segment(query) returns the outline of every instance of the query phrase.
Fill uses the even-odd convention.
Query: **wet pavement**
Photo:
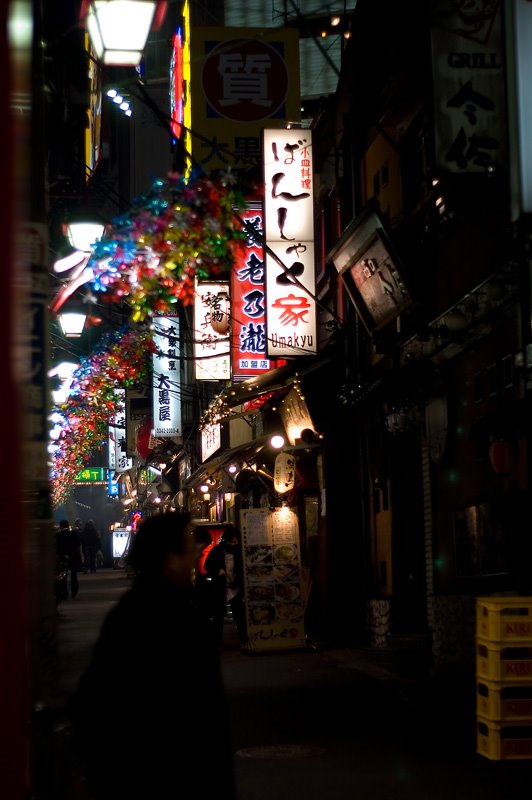
[[[488,800],[532,797],[532,761],[490,761],[476,754],[475,735],[474,678],[428,679],[402,677],[374,663],[363,649],[335,648],[293,652],[249,655],[241,652],[230,621],[225,627],[225,640],[221,658],[231,715],[235,767],[239,800],[404,800],[414,798],[426,800]],[[92,575],[81,575],[79,596],[58,606],[58,665],[55,690],[55,706],[50,715],[49,742],[42,736],[39,748],[45,755],[37,759],[34,800],[88,800],[82,785],[73,778],[74,767],[69,748],[69,731],[60,712],[86,664],[104,616],[129,583],[125,572],[108,569]]]

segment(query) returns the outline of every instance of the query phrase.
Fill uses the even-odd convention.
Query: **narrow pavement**
[[[228,622],[222,664],[231,712],[236,777],[240,800],[425,800],[506,800],[532,797],[532,761],[490,762],[475,753],[474,678],[470,686],[434,680],[407,680],[371,663],[363,650],[339,649],[254,655],[240,653],[232,626]],[[80,595],[58,607],[58,662],[55,709],[45,756],[37,759],[34,800],[88,800],[81,785],[73,779],[68,728],[60,711],[87,662],[104,615],[130,583],[125,572],[105,569],[93,575],[80,575]],[[206,720],[206,753],[210,745]]]

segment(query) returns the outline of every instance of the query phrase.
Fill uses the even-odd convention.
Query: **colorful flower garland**
[[[244,199],[229,186],[228,179],[194,179],[187,181],[180,175],[171,172],[167,180],[157,179],[148,193],[135,199],[131,211],[115,219],[101,241],[96,244],[88,265],[92,270],[92,287],[111,302],[126,301],[132,308],[132,320],[137,323],[158,312],[164,313],[178,301],[185,305],[192,303],[194,296],[194,279],[212,277],[230,273],[239,248],[244,246],[245,237],[234,211],[244,209]]]
[[[107,443],[109,419],[116,411],[117,399],[115,393],[115,388],[123,388],[147,381],[149,364],[149,355],[155,351],[151,331],[143,327],[136,329],[132,328],[105,335],[97,349],[90,357],[82,359],[80,367],[75,371],[68,400],[57,408],[64,421],[53,457],[50,474],[52,494],[52,503],[55,508],[66,500],[74,484],[76,476],[98,449]]]

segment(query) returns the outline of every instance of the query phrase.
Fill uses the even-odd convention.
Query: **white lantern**
[[[295,485],[295,477],[296,469],[294,456],[283,452],[276,456],[274,468],[274,489],[277,493],[282,494],[292,490]]]
[[[66,311],[58,314],[58,319],[64,336],[70,338],[80,337],[82,335],[86,320],[87,315],[85,313],[76,311]]]
[[[154,0],[91,0],[87,12],[86,25],[96,57],[105,65],[118,66],[138,66],[141,61],[144,49],[158,3]]]
[[[105,228],[103,223],[88,221],[69,221],[66,226],[67,237],[70,243],[76,250],[86,253],[91,252],[96,242],[102,238]]]

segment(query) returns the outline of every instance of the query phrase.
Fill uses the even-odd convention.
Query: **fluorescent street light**
[[[87,12],[86,25],[96,57],[105,65],[138,66],[141,61],[146,41],[154,19],[157,3],[151,0],[91,0]]]

